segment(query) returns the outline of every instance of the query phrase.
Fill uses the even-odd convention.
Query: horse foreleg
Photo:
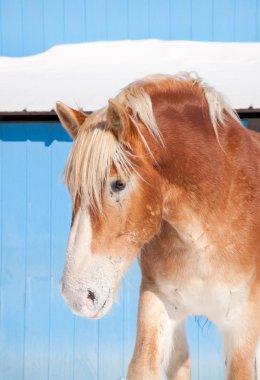
[[[245,311],[239,319],[233,321],[228,330],[224,332],[227,360],[227,380],[255,380],[256,375],[255,370],[255,359],[258,340],[260,336],[260,332],[258,308],[255,304],[249,304],[245,309]]]
[[[256,380],[260,380],[260,341],[259,341],[257,350],[256,355],[255,367],[256,371],[255,375]]]
[[[138,314],[137,337],[133,357],[128,369],[127,380],[159,380],[160,378],[162,357],[164,354],[164,343],[165,337],[171,335],[168,316],[166,312],[164,304],[156,294],[146,286],[142,285],[141,289]]]

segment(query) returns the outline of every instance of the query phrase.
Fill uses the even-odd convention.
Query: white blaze
[[[83,208],[79,208],[76,215],[70,232],[67,249],[66,263],[65,267],[65,271],[64,275],[69,274],[80,278],[89,258],[91,254],[91,246],[92,232],[90,218],[89,214]]]
[[[111,306],[113,301],[114,292],[116,288],[117,281],[120,276],[121,270],[121,259],[116,260],[105,251],[100,253],[93,254],[91,251],[92,231],[90,217],[85,208],[80,208],[75,217],[71,230],[68,242],[66,261],[61,283],[62,293],[66,301],[74,313],[81,316],[88,317],[100,317],[106,313]]]

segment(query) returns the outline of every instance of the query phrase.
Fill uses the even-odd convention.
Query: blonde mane
[[[83,202],[98,212],[102,212],[102,197],[104,186],[108,178],[111,166],[114,166],[119,176],[128,175],[135,169],[132,162],[132,153],[131,146],[120,143],[116,138],[113,133],[105,128],[107,107],[95,112],[87,118],[86,122],[81,126],[66,165],[64,176],[73,201],[79,196]],[[154,115],[152,102],[149,90],[151,86],[159,90],[163,86],[173,90],[176,84],[181,84],[186,85],[187,89],[192,90],[195,86],[201,89],[207,103],[210,116],[213,128],[218,139],[218,123],[224,123],[224,110],[235,119],[238,120],[237,116],[224,99],[223,96],[214,89],[203,82],[196,74],[188,73],[181,73],[175,76],[167,75],[160,75],[150,76],[138,81],[132,83],[123,89],[117,96],[115,100],[119,102],[126,108],[131,110],[131,119],[150,157],[154,160],[152,152],[140,129],[140,120],[146,128],[150,135],[163,146],[163,140]]]

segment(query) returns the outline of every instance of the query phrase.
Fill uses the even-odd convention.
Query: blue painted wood
[[[192,39],[200,41],[209,41],[213,39],[213,0],[192,0],[192,20],[191,24],[192,28]]]
[[[257,0],[256,9],[256,40],[259,41],[260,41],[260,21],[259,23],[260,17],[260,0]]]
[[[106,19],[107,11],[107,4],[106,0],[98,0],[92,2],[88,1],[86,5],[86,23],[87,37],[87,41],[103,41],[107,40],[107,17]]]
[[[225,378],[225,367],[224,365],[225,361],[223,353],[223,349],[222,340],[218,331],[214,324],[204,317],[196,317],[195,320],[198,325],[198,339],[197,343],[199,352],[198,353],[198,375],[197,380],[217,380]]]
[[[257,37],[257,11],[256,13],[257,7],[257,0],[236,0],[235,13],[235,41],[243,41],[247,42],[250,41],[256,41]],[[259,23],[259,18],[258,21]]]
[[[1,298],[0,333],[0,371],[2,379],[11,380],[22,380],[24,367],[24,323],[25,281],[27,242],[26,234],[27,226],[27,220],[26,216],[27,212],[26,197],[27,186],[26,182],[27,172],[27,148],[24,142],[26,139],[26,128],[20,128],[20,125],[7,125],[2,130],[2,152],[1,159],[2,183],[1,224],[2,239],[1,244],[1,263],[0,286]]]
[[[95,321],[83,319],[79,317],[75,317],[75,329],[74,352],[74,378],[81,380],[88,379],[99,380],[100,365],[99,362],[99,321]]]
[[[3,53],[3,33],[2,28],[3,30],[2,25],[2,8],[0,3],[0,54],[2,57]]]
[[[23,45],[23,54],[27,56],[33,54],[42,52],[44,49],[44,24],[43,15],[44,7],[42,1],[26,0],[22,0],[22,17],[23,27],[22,31]]]
[[[192,23],[191,25],[192,15],[191,0],[185,0],[181,1],[177,0],[171,0],[170,7],[170,19],[171,39],[181,40],[184,39],[190,40],[192,36]]]
[[[50,144],[46,141],[46,149],[50,149],[51,161],[50,179],[51,183],[51,221],[50,250],[51,254],[50,269],[50,309],[49,348],[45,347],[49,352],[49,380],[55,380],[60,379],[69,380],[73,379],[74,373],[74,315],[69,311],[60,295],[59,283],[63,269],[67,238],[70,228],[71,206],[69,195],[65,188],[62,178],[62,173],[71,144],[68,141],[66,132],[62,129],[58,123],[44,126],[50,130],[50,135],[52,143]]]
[[[73,0],[75,1],[68,0],[64,0],[64,41],[67,43],[75,43],[84,42],[86,39],[86,2],[83,0]]]
[[[124,290],[124,301],[123,305],[124,309],[124,354],[123,360],[124,370],[124,374],[126,377],[127,368],[132,356],[135,340],[136,334],[137,314],[139,295],[139,291],[141,279],[141,275],[139,265],[136,258],[131,268],[124,278],[123,282]]]
[[[260,0],[220,0],[216,1],[210,0],[164,0],[159,2],[155,0],[74,0],[16,0],[8,1],[0,0],[0,55],[19,56],[38,53],[56,44],[89,41],[124,39],[140,39],[148,37],[166,39],[182,39],[226,41],[260,41]]]
[[[65,43],[64,16],[64,7],[63,0],[43,0],[43,5],[44,9],[43,13],[44,25],[44,49],[47,49],[55,45]]]
[[[1,35],[1,54],[5,56],[19,56],[23,55],[24,51],[23,46],[23,33],[22,10],[22,5],[20,0],[15,0],[11,1],[0,1],[0,7],[1,9],[0,13],[1,17],[0,21]]]
[[[49,363],[48,351],[49,345],[49,325],[50,303],[50,265],[51,259],[50,255],[51,217],[51,160],[50,149],[46,149],[44,141],[50,140],[50,130],[43,124],[32,124],[28,129],[27,154],[27,249],[26,272],[25,335],[24,374],[26,379],[36,379],[43,380],[48,377]],[[36,134],[40,141],[33,141]]]
[[[168,0],[164,0],[160,1],[160,5],[158,7],[158,1],[156,0],[150,0],[149,5],[149,33],[150,37],[154,38],[167,39],[165,40],[170,39],[170,1]]]
[[[230,1],[223,0],[219,0],[214,2],[214,7],[213,12],[214,10],[213,31],[213,39],[216,41],[222,41],[224,42],[229,41],[233,41],[235,37],[235,27],[234,23],[235,15],[235,0],[228,0]]]
[[[132,0],[128,2],[128,31],[130,39],[144,39],[149,37],[149,0]]]
[[[128,35],[127,11],[127,0],[115,0],[111,1],[108,1],[107,8],[107,36],[108,40],[116,40],[127,39]]]
[[[86,1],[86,25],[87,41],[98,41],[107,40],[107,17],[106,19],[107,11],[107,0],[98,0],[94,1]]]

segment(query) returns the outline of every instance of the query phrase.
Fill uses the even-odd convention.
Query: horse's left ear
[[[109,104],[107,109],[106,118],[106,125],[114,134],[118,140],[125,143],[133,132],[133,127],[131,122],[130,117],[124,107],[118,102],[114,100],[109,100]]]
[[[87,115],[80,111],[78,111],[68,106],[61,102],[57,102],[56,105],[56,111],[58,115],[59,119],[63,126],[67,131],[72,138],[75,139],[78,133],[79,127],[83,124],[87,117]]]

